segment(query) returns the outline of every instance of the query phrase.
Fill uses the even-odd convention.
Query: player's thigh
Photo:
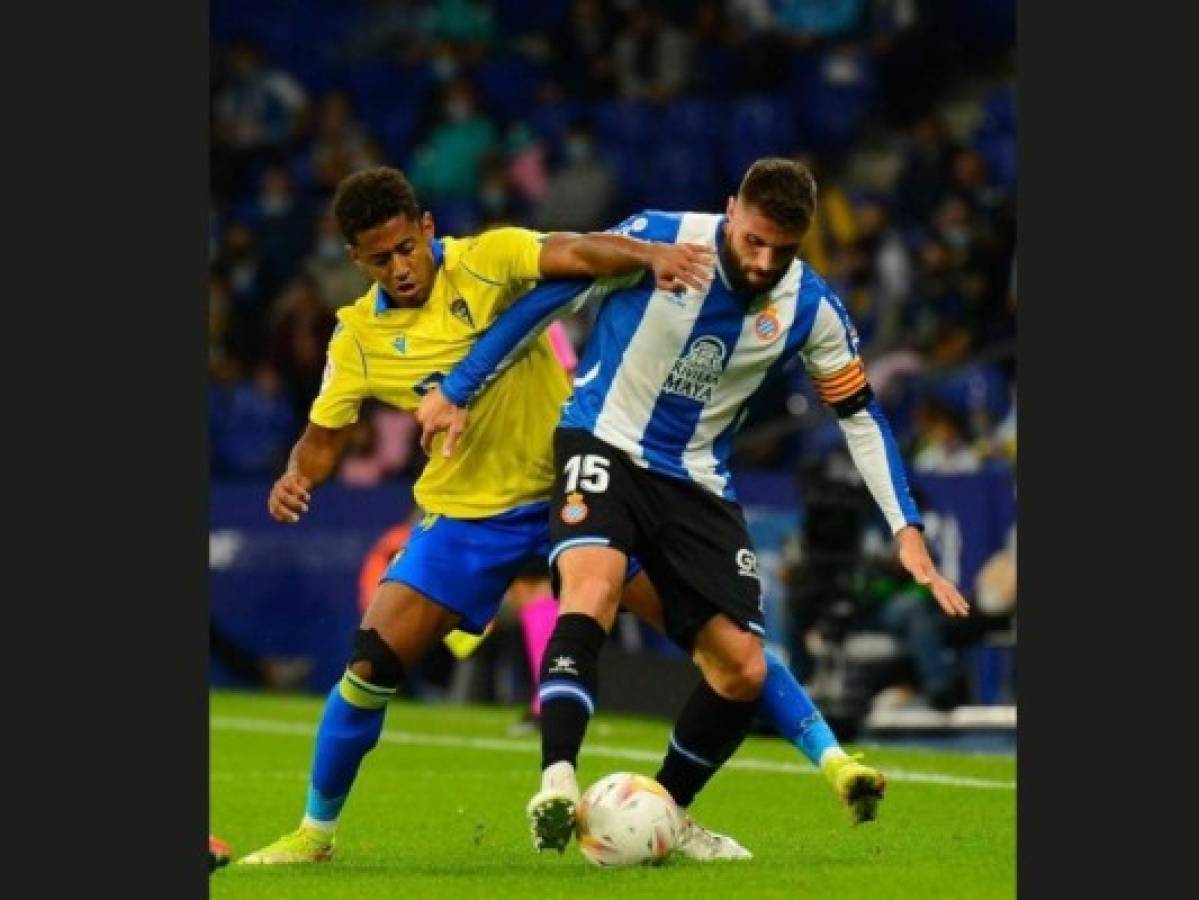
[[[717,613],[705,623],[696,636],[692,657],[711,687],[725,698],[744,701],[755,699],[759,694],[766,675],[766,663],[761,639],[746,630],[723,613]]]
[[[637,533],[638,472],[626,456],[588,433],[578,429],[559,429],[554,436],[555,477],[550,505],[548,558],[551,577],[557,590],[557,561],[564,552],[580,548],[605,547],[629,555]]]
[[[662,599],[651,581],[644,571],[639,569],[634,576],[626,581],[621,598],[621,605],[630,612],[659,632],[666,632]]]
[[[434,602],[409,585],[393,581],[384,581],[379,584],[359,626],[364,630],[374,629],[407,668],[418,662],[432,645],[456,627],[461,619],[460,615]]]
[[[666,634],[685,651],[692,652],[701,631],[714,616],[722,614],[742,631],[761,637],[765,632],[757,567],[744,518],[736,506],[692,484],[676,480],[659,479],[652,489],[651,502],[668,512],[663,525],[648,540],[642,539],[635,551],[658,595]]]
[[[555,477],[549,517],[550,545],[549,562],[554,591],[559,598],[561,613],[578,612],[592,615],[608,628],[614,620],[626,575],[630,550],[641,527],[638,497],[638,472],[627,456],[584,431],[576,429],[559,429],[554,435]]]
[[[540,599],[551,595],[551,589],[548,575],[520,575],[513,580],[505,596],[506,600],[514,610],[519,610]]]
[[[394,582],[405,586],[434,604],[459,617],[457,627],[468,633],[481,635],[499,610],[503,597],[526,561],[544,551],[547,504],[539,503],[482,519],[458,519],[442,516],[430,516],[414,529],[405,549],[393,562],[384,575],[384,582]]]
[[[627,557],[623,552],[604,546],[582,546],[568,549],[560,554],[556,560],[559,583],[559,614],[582,613],[596,619],[606,630],[611,628],[619,608],[621,592],[627,567]]]

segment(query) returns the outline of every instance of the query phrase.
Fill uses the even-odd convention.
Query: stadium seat
[[[475,82],[480,88],[485,105],[498,118],[506,120],[522,116],[533,103],[534,94],[542,76],[537,66],[519,56],[511,54],[490,59],[475,71]]]
[[[663,136],[668,139],[683,142],[689,142],[706,147],[712,147],[723,139],[723,129],[727,120],[727,105],[719,101],[696,99],[678,100],[668,106],[661,121]]]
[[[873,59],[863,52],[843,57],[829,53],[820,57],[817,64],[800,67],[793,71],[793,87],[796,92],[799,121],[805,138],[818,148],[839,149],[848,146],[858,135],[862,124],[870,110],[877,92],[877,76]]]
[[[551,143],[556,143],[570,125],[585,114],[587,107],[580,102],[564,102],[551,104],[539,104],[533,107],[527,121],[536,134]]]
[[[644,197],[647,178],[646,168],[647,158],[645,153],[641,148],[622,142],[601,142],[601,156],[615,171],[619,195],[619,208],[639,209],[644,207]]]
[[[642,206],[667,210],[707,209],[719,199],[715,168],[710,152],[701,145],[691,142],[676,142],[658,144],[648,159]]]
[[[596,104],[593,109],[594,119],[601,141],[639,144],[651,141],[657,137],[661,123],[661,108],[648,103],[617,101],[604,101]]]
[[[962,414],[980,411],[984,412],[994,421],[999,421],[1007,412],[1011,399],[1007,379],[996,365],[978,364],[956,371],[930,386],[936,397]]]
[[[443,200],[431,204],[431,211],[434,217],[439,234],[461,236],[473,234],[478,230],[480,218],[477,204],[472,200]]]

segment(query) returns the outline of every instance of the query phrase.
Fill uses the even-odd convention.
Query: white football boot
[[[529,802],[526,809],[529,820],[535,850],[555,849],[563,853],[575,829],[575,817],[580,794],[574,769],[568,761],[554,763],[543,771],[541,789]]]
[[[683,821],[673,850],[688,858],[702,861],[721,860],[752,860],[752,853],[731,837],[713,832],[703,827],[684,811],[680,810]]]

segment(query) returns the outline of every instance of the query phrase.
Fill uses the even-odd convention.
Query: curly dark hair
[[[747,171],[738,190],[738,199],[753,206],[778,225],[789,230],[806,230],[810,225],[816,206],[816,182],[810,170],[798,160],[774,157],[759,159]]]
[[[333,200],[333,212],[341,232],[348,243],[353,245],[358,234],[398,216],[403,216],[415,222],[420,218],[421,210],[412,186],[399,170],[389,167],[373,167],[350,175],[340,182]]]

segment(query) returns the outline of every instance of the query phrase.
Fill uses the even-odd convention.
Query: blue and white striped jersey
[[[576,373],[573,397],[565,404],[560,427],[585,429],[651,471],[694,482],[727,499],[735,500],[728,460],[733,438],[756,391],[798,353],[825,401],[837,411],[855,462],[894,530],[920,521],[889,426],[867,386],[855,332],[842,304],[822,277],[798,259],[772,291],[751,299],[733,290],[721,269],[706,290],[677,293],[655,289],[652,272],[596,282],[546,282],[513,304],[442,384],[445,395],[462,404],[519,352],[523,342],[562,310],[601,296],[603,301]],[[707,244],[719,249],[723,240],[723,215],[645,211],[628,219],[614,230],[642,240]]]

